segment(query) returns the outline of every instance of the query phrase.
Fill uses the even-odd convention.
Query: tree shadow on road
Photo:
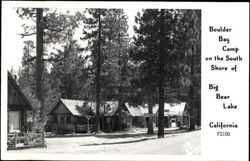
[[[80,145],[81,146],[90,146],[107,145],[124,144],[134,143],[139,142],[141,142],[149,140],[157,139],[157,131],[155,131],[155,133],[151,135],[148,134],[144,132],[138,133],[123,133],[103,134],[94,135],[95,137],[105,139],[113,139],[130,138],[139,138],[135,140],[119,141],[105,142],[92,143]],[[171,137],[175,136],[175,134],[182,133],[187,133],[192,132],[194,131],[183,130],[177,129],[173,130],[169,130],[169,129],[164,131],[165,135],[165,138]],[[165,139],[164,138],[160,138],[163,139]]]
[[[94,135],[94,137],[101,138],[116,139],[122,138],[139,137],[150,137],[157,136],[157,129],[154,134],[147,134],[146,132],[134,133],[110,133],[100,134]],[[166,130],[165,129],[164,134],[168,135],[166,134],[172,134],[183,133],[190,132],[186,130],[175,129],[173,130]]]
[[[87,137],[91,136],[99,138],[115,139],[124,138],[133,138],[150,137],[157,136],[157,129],[156,131],[155,129],[154,134],[148,134],[145,132],[134,132],[136,133],[130,132],[131,133],[122,131],[121,132],[107,133],[96,134],[92,133],[86,134],[88,133],[78,134],[68,134],[54,135],[46,136],[46,138],[60,138],[77,137]],[[171,130],[167,129],[165,131],[164,129],[164,134],[175,134],[182,133],[193,132],[191,131],[179,129],[175,129]]]
[[[87,134],[89,133],[85,133],[81,134],[58,134],[45,136],[45,138],[61,138],[76,137],[86,137],[93,136],[95,135],[91,133]]]
[[[121,141],[106,142],[100,143],[102,142],[96,143],[92,143],[80,145],[81,146],[91,146],[106,145],[123,144],[127,144],[132,143],[141,142],[149,140],[157,139],[157,132],[153,133],[155,134],[150,135],[144,132],[141,133],[129,134],[114,133],[116,134],[103,134],[95,135],[95,137],[105,139],[113,139],[130,138],[137,138],[137,137],[139,138],[135,140]],[[164,133],[166,134],[165,138],[172,137],[175,135],[173,134],[183,133],[187,133],[192,131],[182,130],[165,130]],[[160,139],[165,139],[163,138],[162,138]]]
[[[145,138],[136,140],[124,141],[115,142],[101,143],[97,143],[89,144],[79,145],[82,146],[89,146],[104,145],[109,145],[120,144],[124,144],[133,143],[149,140],[154,139],[156,138]]]

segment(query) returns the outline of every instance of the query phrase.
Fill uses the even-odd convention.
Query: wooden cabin
[[[8,120],[7,127],[8,132],[7,139],[7,149],[10,150],[22,148],[41,147],[46,147],[45,139],[44,134],[43,132],[37,133],[31,132],[29,128],[28,130],[27,123],[27,115],[28,111],[36,112],[19,87],[16,82],[12,77],[10,73],[8,73],[8,91],[7,110],[8,117],[7,115]]]
[[[12,77],[10,73],[8,73],[8,95],[7,106],[8,112],[7,110],[8,116],[8,125],[7,130],[8,128],[8,133],[17,132],[23,132],[27,131],[27,111],[34,111],[31,104],[30,103],[22,92],[21,90],[14,79]]]
[[[127,103],[123,103],[122,106],[122,114],[121,116],[122,130],[130,130],[133,126],[136,127],[146,127],[146,119],[143,113],[139,107],[136,107],[131,105]],[[104,108],[106,108],[106,110],[103,114],[104,118],[104,125],[105,125],[103,129],[106,131],[117,131],[118,129],[118,117],[119,113],[118,112],[118,108],[119,102],[117,101],[110,101],[105,103]]]
[[[94,131],[95,118],[94,120],[95,116],[93,112],[93,103],[80,100],[78,100],[60,99],[53,109],[49,113],[51,117],[50,121],[49,125],[50,124],[52,131],[56,131],[60,133],[75,132],[90,132]]]
[[[132,119],[132,126],[144,128],[142,127],[146,127],[147,123],[146,122],[146,118],[144,114],[139,106],[136,107],[129,104],[130,103],[125,103],[125,106],[124,107],[127,112],[131,115]]]
[[[152,114],[149,114],[149,112],[148,105],[146,104],[143,106],[138,106],[141,112],[143,113],[146,120],[146,124],[148,127],[150,120],[150,118],[153,124],[153,128],[155,128],[157,126],[158,122],[158,116],[157,114],[158,106],[153,106],[152,109]]]
[[[164,103],[164,126],[168,128],[175,128],[179,127],[180,128],[189,126],[190,117],[188,111],[189,107],[187,103],[185,102],[181,102],[179,103]],[[153,107],[156,109],[157,109],[156,115],[158,116],[158,104],[157,104]]]
[[[118,112],[119,102],[117,101],[106,101],[105,103],[101,104],[100,112],[101,114],[101,130],[107,132],[117,131],[118,129]],[[127,130],[131,129],[132,125],[132,117],[130,113],[128,112],[125,104],[122,104],[122,109],[121,122],[122,126],[121,129],[123,130]]]
[[[94,132],[95,123],[96,107],[96,102],[91,102],[79,100],[60,99],[56,105],[49,114],[50,114],[51,118],[49,122],[50,128],[54,131],[65,133],[68,132]],[[107,101],[101,103],[100,108],[100,130],[107,132],[116,131],[118,130],[118,111],[119,101]],[[122,104],[122,117],[121,115],[122,130],[130,130],[134,126],[140,127],[141,122],[145,122],[145,118],[143,114],[139,108],[130,105],[126,103],[127,104]]]

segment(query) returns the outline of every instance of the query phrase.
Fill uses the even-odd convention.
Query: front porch
[[[60,133],[76,132],[84,132],[89,133],[94,131],[95,129],[95,125],[93,124],[75,124],[71,123],[65,124],[56,123],[52,123],[53,132],[54,131],[56,131]]]
[[[63,115],[59,115],[55,117],[60,119],[58,119],[57,120],[59,121],[51,122],[50,121],[51,131],[54,131],[58,133],[69,133],[80,132],[89,133],[94,131],[95,129],[95,123],[94,116],[86,116],[88,115],[80,116],[71,116]],[[65,119],[69,117],[72,119]]]

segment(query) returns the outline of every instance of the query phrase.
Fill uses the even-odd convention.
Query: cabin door
[[[21,131],[21,115],[20,111],[9,111],[8,114],[8,126],[9,132],[14,132]]]

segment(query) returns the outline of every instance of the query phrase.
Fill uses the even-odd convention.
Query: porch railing
[[[77,125],[77,131],[86,132],[93,132],[95,129],[95,125]]]

